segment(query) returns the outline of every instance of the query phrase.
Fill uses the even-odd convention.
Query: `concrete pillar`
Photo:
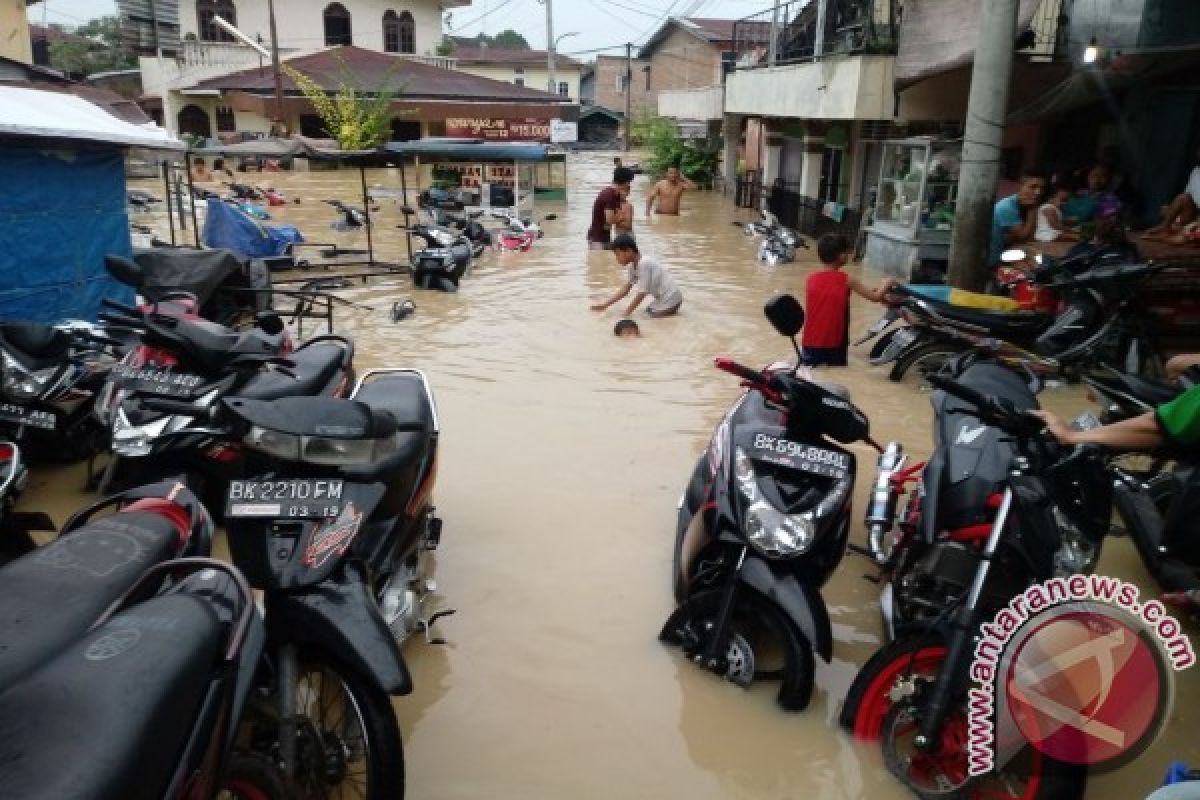
[[[783,138],[777,134],[768,133],[764,150],[763,179],[763,187],[768,190],[775,182],[779,178],[782,160]]]
[[[732,114],[724,114],[723,121],[723,135],[724,139],[723,160],[723,172],[725,192],[736,191],[737,175],[738,147],[744,121],[744,115]]]
[[[1012,67],[1018,0],[984,0],[979,18],[979,29],[969,96],[956,213],[949,256],[948,284],[970,290],[980,290],[986,282],[991,266],[988,262],[994,197],[998,175]]]
[[[824,137],[812,136],[805,136],[801,178],[801,193],[805,196],[812,198],[817,198],[820,190],[821,172],[824,149]]]

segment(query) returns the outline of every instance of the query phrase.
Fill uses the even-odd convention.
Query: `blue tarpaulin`
[[[4,191],[0,193],[0,319],[53,322],[68,318],[96,319],[102,297],[131,303],[134,291],[116,282],[105,272],[104,255],[132,256],[126,204],[123,150],[117,147],[83,145],[46,149],[7,146],[0,149],[0,171]]]
[[[207,207],[206,218],[202,234],[202,241],[206,247],[226,249],[248,258],[260,258],[284,255],[291,244],[304,241],[296,227],[288,225],[271,226],[262,224],[234,206],[216,199],[209,199]]]

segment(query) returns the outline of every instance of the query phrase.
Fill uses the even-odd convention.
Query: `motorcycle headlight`
[[[117,456],[138,458],[149,455],[153,450],[155,440],[164,434],[170,426],[173,418],[169,415],[160,417],[142,425],[132,424],[123,408],[118,407],[113,422],[111,448]]]
[[[372,464],[395,451],[397,444],[395,437],[372,439],[348,439],[298,435],[274,431],[254,426],[244,439],[246,445],[281,460],[333,466],[348,466]]]
[[[750,544],[763,555],[769,558],[786,558],[806,552],[816,539],[816,522],[812,512],[790,515],[779,511],[761,496],[751,461],[739,446],[735,451],[734,472],[739,491],[748,503],[745,513],[745,535]]]
[[[27,370],[6,352],[0,350],[0,354],[3,358],[3,374],[0,380],[0,391],[10,399],[19,402],[27,402],[35,399],[41,395],[44,385],[36,373],[32,373]]]

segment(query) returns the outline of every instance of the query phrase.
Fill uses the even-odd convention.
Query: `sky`
[[[625,41],[640,43],[656,29],[668,13],[687,16],[739,18],[771,8],[772,0],[553,0],[554,31],[556,38],[565,33],[577,33],[559,40],[558,51],[586,60],[592,54],[578,52],[612,47],[602,52],[615,53],[622,52]],[[506,28],[513,28],[524,35],[532,47],[542,49],[546,43],[545,6],[537,0],[474,0],[470,6],[452,10],[452,32],[456,35],[470,36],[482,32],[494,34]],[[98,16],[115,13],[115,0],[44,0],[30,9],[30,20],[40,23],[43,18],[69,26],[76,25]],[[403,0],[396,0],[398,8],[403,5]]]

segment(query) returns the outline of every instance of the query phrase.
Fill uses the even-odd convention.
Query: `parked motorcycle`
[[[1044,432],[1042,422],[1026,412],[1038,406],[1023,377],[1000,365],[984,362],[970,365],[954,378],[939,373],[928,378],[941,391],[934,393],[936,449],[929,462],[905,469],[899,445],[891,443],[881,458],[868,519],[869,543],[865,550],[880,567],[881,600],[887,644],[864,665],[851,685],[840,718],[841,724],[861,739],[882,741],[887,767],[920,797],[948,796],[954,792],[991,791],[1002,796],[1052,798],[1081,796],[1086,779],[1085,768],[1057,762],[1027,747],[981,783],[968,783],[966,741],[968,673],[978,627],[1034,582],[1092,571],[1109,528],[1112,505],[1111,478],[1105,458],[1096,448],[1063,449]],[[917,483],[897,524],[895,513],[906,484]]]
[[[1136,299],[1136,286],[1164,267],[1156,263],[1094,267],[1082,273],[1048,282],[1045,287],[1059,291],[1065,307],[1055,319],[1033,311],[1001,312],[956,306],[923,296],[901,285],[891,290],[900,305],[870,330],[874,336],[899,316],[909,324],[894,331],[875,345],[870,358],[874,365],[894,363],[888,377],[899,382],[910,369],[917,368],[922,376],[938,371],[949,359],[982,345],[1013,362],[1021,362],[1045,374],[1076,377],[1096,363],[1120,365],[1124,370],[1149,375],[1161,374],[1162,366],[1155,344],[1153,324]]]
[[[117,365],[111,373],[110,401],[104,408],[104,420],[110,426],[112,455],[99,484],[101,493],[116,483],[138,482],[150,476],[185,474],[198,491],[220,493],[242,467],[240,449],[214,442],[212,432],[195,429],[194,423],[225,397],[235,394],[247,398],[266,400],[298,396],[343,396],[353,383],[353,343],[343,336],[327,335],[311,339],[284,358],[278,355],[278,333],[257,330],[240,334],[214,327],[211,323],[146,312],[106,300],[112,311],[100,316],[119,330],[135,332],[145,349],[156,354],[152,360]],[[177,412],[165,415],[154,410],[147,401],[157,397],[170,397],[180,401]]]
[[[458,231],[477,247],[476,257],[482,254],[483,249],[492,246],[494,242],[492,234],[478,220],[485,214],[481,209],[456,215],[449,214],[443,209],[432,207],[426,209],[434,226],[453,231]],[[405,214],[410,213],[410,209],[405,208]]]
[[[457,291],[460,282],[470,267],[477,246],[482,253],[482,245],[474,245],[462,234],[422,224],[414,224],[406,229],[413,235],[424,241],[425,247],[412,254],[412,269],[414,285],[420,288],[452,292]]]
[[[229,398],[196,424],[208,430],[221,430],[225,441],[239,443],[247,452],[247,476],[229,484],[225,511],[233,559],[255,588],[263,590],[277,720],[286,721],[302,714],[304,726],[276,725],[252,734],[250,739],[278,737],[283,763],[316,749],[327,755],[316,770],[293,774],[304,796],[328,791],[331,786],[359,786],[367,798],[401,797],[404,776],[400,737],[388,696],[411,692],[411,681],[399,645],[417,630],[427,632],[440,615],[425,608],[433,588],[431,554],[441,539],[441,521],[435,516],[432,498],[437,469],[438,423],[432,393],[422,372],[389,368],[366,373],[349,399],[287,398],[271,401]],[[185,413],[180,401],[157,399],[146,402],[164,413]],[[316,716],[327,708],[342,709],[342,719]]]
[[[814,651],[828,662],[833,651],[829,617],[819,590],[845,554],[856,458],[840,444],[869,439],[868,419],[844,396],[813,381],[790,365],[777,364],[760,372],[720,357],[715,366],[740,378],[748,389],[725,415],[700,458],[680,501],[673,558],[673,582],[677,606],[659,635],[664,642],[681,647],[686,655],[704,668],[742,687],[770,674],[783,677],[777,700],[783,708],[798,710],[809,705],[814,677]],[[777,330],[794,341],[803,326],[804,311],[794,298],[785,294],[770,301],[764,311]],[[778,671],[764,664],[773,652],[783,656]]]
[[[773,212],[762,210],[758,221],[747,223],[734,222],[749,237],[762,237],[757,254],[759,262],[773,266],[794,261],[797,248],[808,248],[807,242],[794,231],[781,225]]]
[[[211,545],[213,523],[199,502],[182,485],[160,484],[112,497],[76,515],[60,538],[0,569],[0,626],[6,647],[0,666],[0,777],[7,793],[30,800],[124,798],[212,798],[223,785],[234,798],[278,800],[295,795],[261,777],[274,761],[233,749],[265,639],[251,590],[233,567],[205,557]],[[97,511],[117,507],[115,514],[97,519]]]
[[[493,212],[491,216],[505,223],[503,227],[493,232],[493,239],[498,250],[510,252],[521,251],[528,251],[536,241],[544,235],[540,223],[529,218],[521,218],[517,216]],[[542,218],[541,222],[557,220],[557,214],[548,214]]]

